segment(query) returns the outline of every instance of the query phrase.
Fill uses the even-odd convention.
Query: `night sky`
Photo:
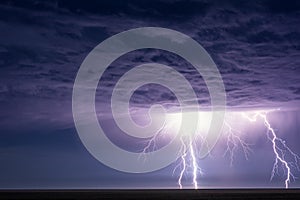
[[[216,64],[224,81],[227,101],[227,111],[267,109],[282,109],[269,115],[270,122],[278,134],[295,153],[300,154],[300,2],[288,0],[220,1],[196,0],[108,1],[66,1],[62,0],[44,1],[33,0],[13,1],[1,0],[0,6],[0,189],[17,188],[177,188],[178,171],[172,174],[177,162],[158,171],[142,174],[134,174],[117,171],[102,164],[89,153],[81,142],[75,127],[72,114],[72,93],[74,81],[81,64],[92,49],[106,39],[120,32],[139,27],[161,27],[176,30],[193,38],[207,51]],[[284,187],[284,170],[270,181],[270,176],[274,161],[271,144],[266,135],[266,128],[261,121],[254,125],[241,120],[243,137],[251,146],[253,150],[248,159],[244,157],[241,148],[236,154],[231,167],[228,156],[223,156],[227,143],[220,140],[210,156],[198,162],[205,174],[198,177],[199,188],[233,188],[248,187],[255,188]],[[111,64],[100,79],[96,94],[96,107],[99,123],[105,126],[108,136],[120,132],[111,118],[110,99],[114,86],[123,74],[138,65],[151,62],[170,66],[180,72],[191,83],[200,105],[206,108],[210,107],[210,97],[205,82],[190,63],[174,53],[155,49],[144,49],[134,51],[120,57]],[[133,95],[130,102],[132,108],[147,108],[154,103],[164,103],[168,108],[179,106],[175,95],[167,89],[154,84],[149,84],[138,89]],[[126,149],[136,150],[121,138],[113,138],[115,143]],[[188,174],[182,181],[187,188],[192,187]],[[300,180],[290,182],[290,187],[300,187]],[[293,173],[296,177],[300,177],[300,171],[294,168]]]

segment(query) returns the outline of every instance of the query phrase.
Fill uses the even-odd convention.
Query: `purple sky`
[[[27,1],[15,1],[5,0],[0,3],[0,174],[0,188],[43,188],[94,187],[98,188],[149,187],[167,187],[176,188],[177,175],[172,176],[173,165],[159,171],[148,174],[127,174],[110,169],[96,160],[86,151],[77,134],[72,117],[72,89],[76,74],[83,60],[94,47],[110,36],[129,29],[150,26],[174,29],[191,37],[201,44],[214,60],[222,76],[227,94],[227,109],[284,108],[290,110],[276,113],[270,119],[279,133],[289,144],[294,151],[300,153],[299,145],[300,115],[299,109],[300,91],[300,3],[296,1],[269,1],[265,0],[245,1],[208,1],[204,0],[178,1],[165,0],[157,1]],[[270,172],[274,159],[269,151],[270,148],[263,125],[254,130],[250,125],[247,134],[250,140],[255,140],[255,152],[248,161],[238,155],[234,167],[229,166],[228,158],[219,157],[203,160],[203,169],[211,169],[203,178],[203,187],[282,187],[281,177],[269,183]],[[114,85],[125,72],[142,63],[155,62],[171,66],[185,76],[194,88],[200,105],[210,107],[210,101],[208,91],[202,78],[189,63],[174,54],[160,50],[146,49],[128,53],[113,62],[100,80],[96,95],[96,109],[100,121],[107,120],[106,127],[114,133],[118,131],[114,123],[105,117],[109,112],[110,97]],[[146,85],[135,92],[130,102],[132,107],[148,107],[153,103],[166,103],[173,104],[177,102],[173,93],[156,85]],[[251,139],[253,133],[262,135],[261,139]],[[300,183],[297,179],[291,186],[299,187]]]

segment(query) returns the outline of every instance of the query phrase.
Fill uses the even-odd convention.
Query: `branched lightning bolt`
[[[180,158],[180,162],[175,168],[173,172],[174,173],[178,167],[182,167],[181,168],[179,176],[178,181],[177,180],[180,189],[182,189],[183,188],[182,181],[184,174],[186,174],[188,173],[188,169],[191,168],[192,178],[192,182],[194,189],[198,189],[198,184],[197,180],[198,176],[198,173],[203,174],[203,173],[197,162],[196,152],[195,151],[194,144],[194,140],[193,140],[189,138],[188,141],[185,141],[183,137],[183,136],[180,138],[181,142],[181,150],[182,152]],[[187,159],[188,156],[191,159]]]
[[[250,149],[250,144],[247,143],[241,139],[240,135],[240,131],[237,130],[233,128],[232,127],[230,124],[225,121],[224,124],[227,129],[225,132],[225,135],[227,135],[227,148],[224,153],[224,157],[225,156],[228,154],[229,154],[230,160],[230,166],[233,166],[234,154],[234,153],[240,145],[242,147],[246,160],[248,160],[249,155],[252,151],[251,147]]]
[[[279,167],[281,164],[285,177],[285,187],[288,188],[290,181],[296,178],[291,171],[296,170],[300,171],[300,157],[289,148],[283,139],[279,138],[267,118],[268,111],[257,111],[255,112],[241,112],[242,116],[250,122],[254,122],[261,118],[267,130],[267,139],[271,142],[273,151],[275,156],[275,159],[271,174],[270,180],[272,180],[276,174],[279,174]],[[180,136],[181,147],[179,153],[179,164],[173,169],[173,175],[178,168],[180,171],[177,182],[181,190],[183,187],[182,183],[184,175],[188,176],[188,175],[192,176],[192,182],[194,189],[198,189],[198,175],[203,173],[197,162],[197,144],[199,138],[201,141],[201,145],[206,145],[200,133],[194,138],[184,135]],[[229,155],[230,159],[230,165],[233,166],[234,154],[238,149],[240,147],[243,151],[247,161],[252,150],[250,144],[244,141],[241,137],[241,132],[231,126],[231,125],[226,119],[224,122],[224,131],[226,138],[226,143],[227,147],[223,156]],[[156,132],[148,141],[141,155],[146,155],[147,153],[156,149],[156,142],[160,136],[169,131],[172,126],[176,125],[176,121],[164,123],[163,127]],[[293,158],[290,162],[288,158]]]
[[[165,121],[163,125],[147,142],[146,145],[143,149],[143,150],[140,155],[139,158],[143,157],[145,162],[146,159],[146,156],[147,152],[150,152],[155,150],[156,148],[156,141],[160,134],[165,132],[168,131],[167,125]]]
[[[182,137],[180,138],[183,152],[181,156],[181,160],[182,168],[180,172],[180,174],[178,180],[178,184],[181,190],[183,188],[182,185],[182,178],[186,169],[186,163],[187,149],[186,145]]]
[[[270,140],[272,144],[272,148],[275,155],[275,159],[270,179],[272,180],[276,173],[277,175],[278,173],[278,165],[280,162],[286,175],[285,182],[285,188],[288,188],[291,179],[295,179],[295,177],[292,172],[290,167],[293,167],[299,170],[299,166],[298,162],[300,161],[300,157],[296,154],[286,145],[285,141],[280,138],[276,135],[275,131],[271,126],[270,122],[268,121],[267,116],[268,112],[266,111],[257,111],[252,117],[244,113],[242,113],[243,117],[244,117],[250,121],[253,122],[257,121],[257,118],[260,117],[263,121],[267,129],[267,136],[269,140]],[[288,152],[293,158],[295,160],[292,162],[288,162],[285,157]]]
[[[180,189],[184,188],[183,187],[182,182],[183,176],[189,171],[187,171],[189,167],[192,168],[192,175],[193,177],[192,182],[195,189],[198,189],[197,175],[199,171],[202,175],[202,172],[198,165],[195,151],[193,145],[194,144],[192,139],[188,137],[188,141],[185,141],[184,136],[180,137],[181,144],[181,148],[179,153],[181,154],[180,159],[180,163],[174,168],[173,173],[174,175],[174,173],[179,166],[181,168],[179,176],[178,181],[177,180]],[[173,125],[172,123],[167,125],[165,122],[164,125],[147,141],[146,145],[140,155],[146,160],[146,156],[147,152],[154,151],[156,147],[156,142],[159,135],[164,133],[168,131],[168,126]],[[187,158],[187,156],[189,156],[191,161],[190,160],[190,164]]]

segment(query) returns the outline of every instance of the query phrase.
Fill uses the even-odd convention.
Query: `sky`
[[[21,1],[3,0],[0,4],[0,151],[0,188],[158,188],[179,188],[177,183],[180,169],[172,173],[179,160],[155,172],[137,174],[121,172],[104,165],[92,156],[82,143],[75,126],[72,111],[72,94],[75,78],[82,63],[89,53],[99,44],[111,36],[130,29],[144,27],[159,27],[171,29],[183,33],[198,42],[208,53],[216,65],[222,77],[226,93],[226,109],[230,116],[233,111],[239,112],[281,108],[268,114],[268,119],[276,132],[294,152],[300,155],[299,137],[300,121],[300,2],[288,0],[220,1],[195,0],[113,1],[73,1],[55,0],[49,1],[27,0]],[[285,172],[281,171],[270,181],[274,158],[271,144],[266,134],[267,130],[262,121],[253,124],[241,118],[229,122],[242,131],[241,138],[251,145],[252,152],[247,160],[243,154],[243,149],[238,147],[231,167],[228,155],[223,156],[226,146],[226,138],[219,141],[209,157],[197,160],[204,174],[197,177],[199,188],[233,188],[284,187]],[[170,66],[179,72],[188,80],[196,94],[196,101],[204,108],[210,108],[211,102],[210,95],[203,78],[191,64],[176,54],[158,49],[143,49],[133,51],[119,57],[104,72],[98,84],[95,100],[95,105],[99,122],[104,128],[108,137],[116,144],[127,150],[140,151],[141,146],[131,146],[137,141],[123,134],[111,116],[110,101],[114,87],[121,77],[136,66],[145,63],[158,63]],[[154,104],[164,104],[167,108],[178,107],[178,101],[175,94],[166,88],[155,84],[148,84],[137,89],[130,100],[130,108],[147,109]],[[186,172],[182,182],[185,188],[193,188],[191,172]],[[299,179],[290,182],[290,187],[300,187]],[[300,178],[300,171],[294,168],[292,173]],[[177,79],[169,79],[172,85],[177,85]]]

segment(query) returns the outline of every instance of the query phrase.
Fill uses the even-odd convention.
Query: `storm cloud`
[[[227,94],[227,107],[270,107],[286,105],[296,105],[300,98],[300,31],[299,26],[300,22],[299,1],[288,1],[284,3],[280,1],[223,1],[202,1],[112,1],[92,1],[85,3],[62,1],[2,1],[0,8],[0,26],[1,32],[0,43],[1,67],[0,92],[2,117],[19,114],[43,118],[54,119],[56,115],[64,114],[69,121],[71,116],[70,104],[73,84],[77,72],[82,62],[89,52],[98,44],[107,38],[119,32],[134,28],[152,26],[170,28],[181,32],[191,37],[200,43],[208,52],[215,62],[222,76]],[[197,93],[199,103],[204,106],[210,106],[209,95],[204,81],[186,61],[176,55],[158,50],[139,50],[122,57],[115,61],[102,78],[97,95],[105,99],[117,79],[124,73],[134,66],[148,62],[155,62],[174,67],[188,79]],[[150,102],[171,102],[176,101],[168,90],[150,90],[145,87],[140,92],[141,96],[132,99],[132,104],[136,106],[143,106]]]

